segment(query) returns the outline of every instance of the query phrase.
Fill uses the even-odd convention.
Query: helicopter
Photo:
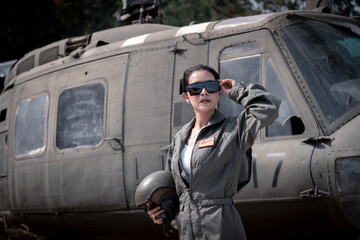
[[[143,179],[151,173],[165,168],[165,159],[172,139],[178,130],[194,117],[194,113],[179,94],[180,80],[185,69],[198,64],[208,65],[218,71],[221,78],[231,78],[246,84],[259,83],[281,100],[279,116],[274,123],[259,131],[252,152],[251,178],[249,183],[239,191],[233,199],[242,219],[248,239],[276,238],[359,239],[360,232],[360,22],[356,19],[334,15],[317,0],[310,9],[239,17],[178,27],[151,23],[129,25],[64,39],[31,51],[15,62],[6,76],[0,99],[0,215],[6,222],[19,226],[26,226],[33,233],[53,239],[120,239],[164,239],[160,226],[152,223],[135,203],[135,189]],[[150,14],[158,14],[157,1],[135,1],[131,4],[125,4],[127,11],[123,20],[144,23]],[[244,109],[222,95],[218,107],[226,116],[236,115]]]

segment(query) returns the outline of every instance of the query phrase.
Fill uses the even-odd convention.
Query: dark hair
[[[183,77],[180,81],[180,89],[179,93],[181,94],[184,92],[186,92],[186,86],[188,85],[188,81],[191,74],[196,71],[200,71],[202,70],[210,72],[214,77],[216,81],[217,80],[219,79],[219,76],[217,72],[212,68],[211,67],[200,64],[189,68],[184,72]]]

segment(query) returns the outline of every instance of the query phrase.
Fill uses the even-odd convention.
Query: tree
[[[360,4],[360,0],[329,0],[330,7],[332,11],[332,13],[344,16],[354,17],[355,16],[360,16],[360,12],[359,8]]]
[[[54,5],[51,1],[43,0],[37,1],[23,1],[19,3],[18,1],[4,1],[2,4],[2,9],[0,17],[0,44],[2,47],[0,50],[0,62],[19,58],[26,52],[34,48],[39,47],[45,43],[53,41],[57,39],[53,23],[55,22],[55,10]]]
[[[40,0],[36,1],[23,1],[19,3],[18,1],[5,1],[1,4],[2,8],[2,13],[0,16],[0,45],[3,46],[0,50],[0,62],[9,60],[18,59],[31,50],[45,45],[55,41],[69,37],[87,34],[96,31],[117,26],[118,24],[112,15],[121,5],[119,0],[112,1],[92,0]]]
[[[301,10],[305,9],[307,0],[256,0],[259,6],[259,10],[264,13],[269,12],[277,12],[289,10]],[[360,4],[360,0],[328,0],[329,6],[332,13],[339,15],[351,17],[358,16],[360,15],[360,11],[359,8]]]
[[[306,0],[256,0],[256,2],[257,2],[264,13],[271,12],[279,12],[289,10],[301,10],[305,8],[305,4]]]
[[[59,29],[62,38],[86,34],[97,31],[117,26],[118,24],[116,20],[112,15],[121,5],[121,1],[119,0],[112,1],[92,0],[57,0],[55,4],[56,10],[56,17],[57,29]]]
[[[232,18],[235,17],[252,15],[260,13],[259,11],[254,10],[253,3],[249,0],[240,0],[236,1],[228,0],[212,0],[211,5],[214,10],[214,16],[218,19]]]
[[[245,16],[257,13],[253,10],[251,0],[240,0],[236,1],[228,0],[200,0],[196,1],[188,0],[165,0],[162,7],[163,13],[163,20],[165,24],[177,26],[182,26],[187,25],[192,22],[205,22],[240,16]]]
[[[121,0],[106,1],[100,0],[40,0],[36,1],[4,1],[1,5],[2,13],[0,16],[0,45],[3,46],[0,50],[0,62],[17,59],[23,56],[26,52],[64,38],[92,33],[92,32],[108,28],[115,27],[120,25],[113,16],[114,12],[122,7]],[[162,0],[163,23],[171,25],[178,26],[187,25],[192,22],[206,22],[240,16],[254,15],[260,13],[275,12],[289,10],[301,10],[305,8],[306,0],[195,0]],[[328,0],[333,13],[346,16],[359,16],[359,12],[360,0]]]
[[[164,23],[169,25],[180,26],[187,25],[192,22],[202,22],[206,19],[214,20],[213,18],[210,4],[205,0],[191,1],[193,0],[169,0],[163,1],[162,10]]]

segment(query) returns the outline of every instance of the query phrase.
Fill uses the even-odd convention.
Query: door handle
[[[124,151],[124,149],[123,142],[121,137],[111,137],[109,138],[105,138],[102,140],[107,141],[108,141],[110,145],[114,151]]]

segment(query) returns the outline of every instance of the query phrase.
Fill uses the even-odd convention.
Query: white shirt
[[[183,149],[182,150],[180,154],[182,165],[190,181],[191,175],[191,157],[193,149],[193,146],[189,146],[185,144]]]

